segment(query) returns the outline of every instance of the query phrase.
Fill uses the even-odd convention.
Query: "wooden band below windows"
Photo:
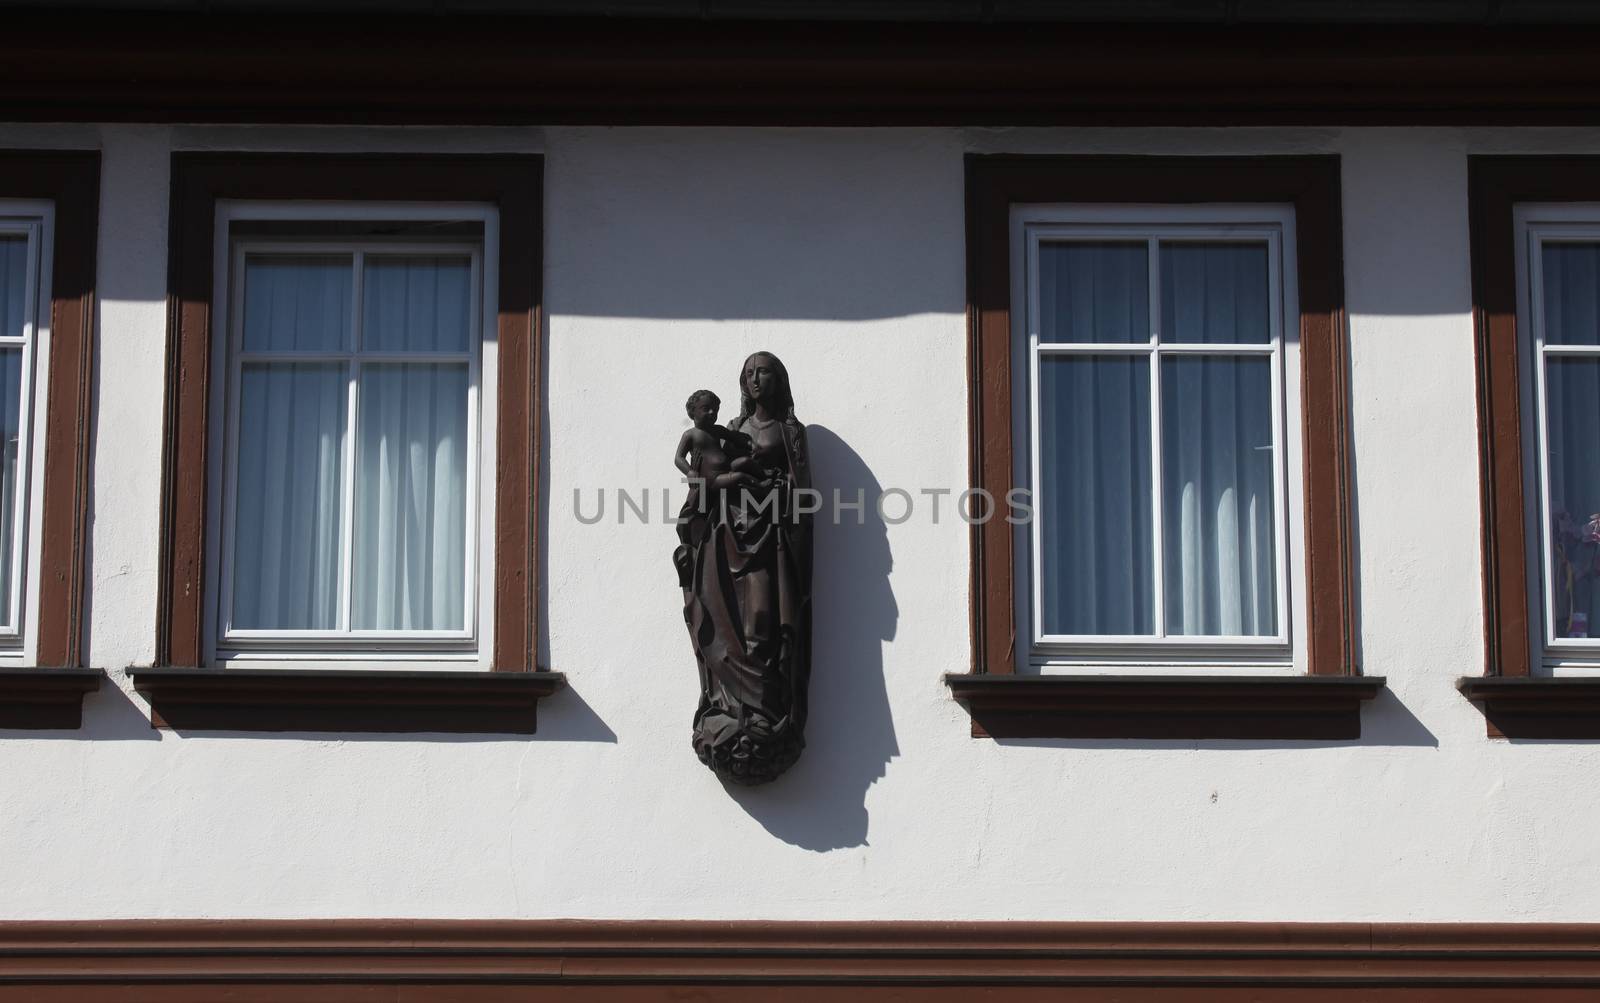
[[[974,737],[1015,738],[1239,739],[1347,740],[1361,737],[1361,704],[1376,697],[1386,682],[1382,677],[1342,676],[1204,676],[953,674],[944,676],[953,696],[971,712]]]
[[[839,1000],[926,1001],[1196,1001],[1451,1001],[1592,1000],[1600,986],[1600,926],[1541,924],[1007,923],[897,922],[683,922],[334,920],[330,921],[152,921],[0,923],[0,1001],[148,1001],[446,1001]]]
[[[180,730],[497,733],[534,734],[538,701],[566,686],[565,674],[545,671],[509,672],[163,668],[130,668],[134,689],[150,702],[152,727]]]

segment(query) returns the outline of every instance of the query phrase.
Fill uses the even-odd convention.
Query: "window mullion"
[[[350,353],[347,364],[347,400],[346,433],[343,451],[340,551],[340,629],[345,632],[353,630],[353,554],[357,451],[361,329],[363,314],[363,293],[364,253],[358,250],[353,257],[353,264]]]
[[[1150,368],[1152,532],[1152,566],[1154,633],[1156,637],[1166,638],[1164,566],[1164,514],[1162,510],[1163,487],[1162,476],[1162,418],[1160,337],[1161,323],[1161,287],[1159,241],[1153,236],[1148,242],[1149,265],[1147,270],[1149,278]]]

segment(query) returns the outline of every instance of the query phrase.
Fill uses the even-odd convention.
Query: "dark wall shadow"
[[[866,791],[884,775],[889,761],[899,754],[883,672],[883,644],[894,637],[899,613],[889,580],[892,562],[886,526],[874,508],[880,485],[861,457],[826,427],[807,425],[816,488],[822,492],[824,509],[816,515],[814,543],[813,653],[806,752],[788,774],[761,788],[728,787],[736,802],[773,835],[796,846],[817,851],[866,845],[868,829]],[[834,521],[831,495],[835,488],[848,503],[862,490],[867,503],[859,524],[850,510]]]
[[[532,739],[536,741],[580,742],[616,744],[618,739],[615,733],[580,695],[569,680],[568,685],[553,695],[541,701],[538,710],[538,731]]]

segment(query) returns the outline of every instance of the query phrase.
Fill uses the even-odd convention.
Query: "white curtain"
[[[1149,634],[1154,632],[1154,610],[1149,357],[1075,356],[1044,357],[1040,363],[1041,480],[1039,501],[1042,629],[1051,634]]]
[[[1165,619],[1169,635],[1271,635],[1276,633],[1276,601],[1270,360],[1262,356],[1167,357],[1163,362],[1163,478]]]
[[[12,626],[16,584],[13,573],[14,555],[20,542],[16,507],[23,445],[20,441],[20,416],[23,387],[21,347],[0,348],[0,548],[0,624]],[[0,336],[21,337],[26,333],[28,239],[23,236],[0,236]]]
[[[233,626],[240,629],[327,630],[340,627],[341,543],[343,514],[342,469],[347,403],[346,363],[289,363],[248,363],[241,373],[234,543]]]
[[[0,336],[11,337],[21,337],[24,333],[27,292],[27,274],[28,240],[24,235],[0,236]]]
[[[1586,612],[1588,636],[1600,636],[1600,588],[1596,587],[1598,545],[1584,541],[1591,518],[1600,512],[1600,357],[1552,357],[1546,361],[1547,472],[1550,502],[1551,569],[1554,588],[1552,604],[1558,637],[1572,633],[1571,613]],[[1600,244],[1546,244],[1542,254],[1544,333],[1546,343],[1566,345],[1600,345]]]
[[[1277,631],[1273,440],[1270,360],[1264,356],[1207,355],[1165,358],[1162,365],[1163,441],[1164,582],[1167,633],[1179,635],[1274,635]],[[1270,341],[1267,246],[1255,243],[1165,243],[1161,244],[1162,340],[1181,343],[1262,344]]]
[[[1149,360],[1148,356],[1046,355],[1040,359],[1039,418],[1041,482],[1037,499],[1041,557],[1039,575],[1043,632],[1054,634],[1148,634],[1154,631],[1153,546]],[[1043,244],[1040,249],[1041,341],[1138,343],[1149,339],[1147,245],[1141,243]]]
[[[1044,342],[1145,342],[1150,338],[1148,256],[1147,243],[1143,242],[1095,242],[1047,243],[1040,245],[1040,340]]]
[[[384,256],[365,259],[363,347],[388,352],[467,352],[469,344],[470,264],[467,258],[442,256]]]
[[[466,515],[466,434],[468,371],[465,364],[368,364],[362,369],[358,423],[354,579],[354,626],[358,629],[461,629],[464,623],[464,554]]]
[[[233,627],[287,630],[459,630],[465,625],[469,359],[470,315],[469,272],[465,258],[369,257],[363,277],[360,352],[349,352],[353,262],[349,257],[254,257],[247,263],[244,344],[249,355],[240,376]],[[343,526],[346,475],[354,488],[352,526]],[[350,548],[349,610],[341,605],[346,546]],[[289,360],[304,352],[338,352],[331,361]],[[354,471],[344,470],[346,435],[354,434]],[[352,382],[356,398],[356,428],[346,429]],[[456,351],[456,359],[406,355]],[[362,361],[371,352],[382,352],[383,361]]]
[[[246,352],[336,352],[347,348],[351,326],[352,258],[348,255],[311,255],[279,256],[251,255],[247,260],[243,306],[244,316],[243,347]]]
[[[1165,633],[1176,635],[1272,635],[1278,631],[1271,362],[1267,355],[1209,354],[1161,357],[1162,544],[1155,545],[1149,355],[1043,355],[1040,359],[1040,580],[1043,630],[1061,634],[1155,634],[1154,561],[1162,560]],[[1265,244],[1162,244],[1162,343],[1261,344],[1271,341]],[[1050,340],[1112,344],[1148,340],[1148,245],[1098,243],[1042,246],[1040,288],[1041,330],[1051,332]]]
[[[23,449],[20,439],[20,415],[24,385],[22,368],[23,350],[19,347],[0,348],[0,436],[3,440],[3,465],[0,469],[0,544],[4,548],[0,555],[0,621],[7,626],[14,626],[13,611],[17,584],[13,571],[14,558],[20,539],[17,507]]]

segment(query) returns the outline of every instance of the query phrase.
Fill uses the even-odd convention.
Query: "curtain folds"
[[[363,274],[357,353],[351,350],[353,256],[279,256],[253,256],[247,260],[243,342],[250,359],[242,363],[239,380],[231,627],[260,630],[461,630],[466,626],[470,367],[470,270],[466,257],[368,256]],[[364,352],[383,352],[382,361],[363,361]],[[306,360],[306,353],[332,353],[328,360]],[[463,358],[440,360],[436,353],[456,353]],[[355,426],[349,428],[353,398]]]
[[[1600,636],[1600,543],[1595,542],[1600,512],[1600,357],[1552,357],[1544,359],[1546,382],[1546,472],[1549,502],[1550,575],[1553,591],[1551,606],[1557,636]],[[1541,248],[1545,342],[1554,345],[1600,345],[1600,244],[1547,243]]]
[[[1042,632],[1063,635],[1273,636],[1279,631],[1272,358],[1227,351],[1203,354],[1046,352],[1038,357],[1040,594]],[[1159,343],[1266,344],[1272,340],[1266,244],[1163,242],[1161,248]],[[1148,243],[1087,242],[1041,246],[1039,341],[1114,344],[1149,342]],[[1165,623],[1156,623],[1155,581],[1159,559]],[[1156,499],[1154,464],[1160,462],[1161,490]],[[1151,401],[1152,375],[1160,387],[1160,401]],[[1151,428],[1159,403],[1160,428]]]
[[[466,432],[468,373],[466,365],[368,364],[361,372],[355,530],[353,627],[371,630],[461,629],[464,625]]]
[[[19,345],[0,349],[0,547],[0,626],[14,627],[15,592],[18,585],[14,573],[15,556],[20,539],[17,505],[25,443],[20,442],[20,422],[24,384],[22,367],[23,349]],[[19,339],[27,334],[28,237],[19,235],[0,236],[0,336]]]

